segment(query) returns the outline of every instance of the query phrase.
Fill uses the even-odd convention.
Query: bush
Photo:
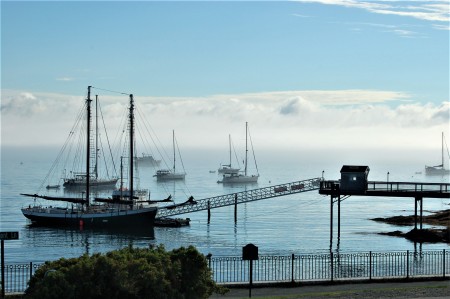
[[[166,251],[163,246],[149,249],[141,249],[130,247],[104,254],[84,255],[78,258],[68,259],[63,258],[52,262],[47,262],[39,268],[31,279],[26,294],[26,298],[68,298],[81,298],[85,299],[96,298],[119,298],[123,299],[132,298],[165,298],[170,299],[174,298],[187,299],[207,298],[214,292],[224,293],[224,289],[217,286],[213,280],[206,258],[193,247],[181,248],[170,251]]]

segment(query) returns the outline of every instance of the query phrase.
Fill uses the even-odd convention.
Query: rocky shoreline
[[[413,229],[406,233],[400,231],[386,232],[379,233],[379,234],[392,236],[403,237],[411,241],[423,243],[423,242],[436,243],[441,242],[450,243],[450,209],[446,210],[435,212],[433,214],[422,217],[424,225],[425,224],[440,226],[442,228],[417,229]],[[391,224],[404,226],[414,225],[415,219],[414,214],[409,216],[396,216],[384,218],[374,218],[370,220]]]

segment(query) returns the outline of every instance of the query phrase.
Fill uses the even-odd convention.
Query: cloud
[[[66,82],[73,81],[76,79],[69,77],[60,77],[55,79],[58,81],[64,81]]]
[[[185,147],[199,147],[206,148],[226,146],[227,135],[231,134],[237,143],[242,142],[244,122],[249,122],[253,140],[260,148],[275,147],[286,147],[293,148],[334,146],[375,147],[385,146],[402,147],[406,144],[418,147],[426,147],[436,143],[432,132],[448,131],[450,106],[447,102],[440,105],[413,103],[408,94],[395,91],[369,90],[307,90],[254,93],[213,95],[206,97],[135,97],[137,125],[142,131],[143,125],[151,127],[161,140],[167,139],[166,143],[170,145],[171,130],[176,129],[178,142]],[[2,92],[2,144],[26,144],[31,145],[62,144],[76,116],[82,107],[85,96],[37,93],[7,90]],[[106,125],[112,137],[119,131],[127,112],[128,97],[104,95],[100,92],[99,96]]]
[[[426,1],[417,1],[413,0],[397,1],[386,0],[370,1],[346,0],[296,0],[297,2],[314,3],[318,3],[326,5],[333,5],[363,9],[373,13],[409,17],[422,20],[434,22],[449,22],[450,18],[449,7],[449,2],[444,0]]]

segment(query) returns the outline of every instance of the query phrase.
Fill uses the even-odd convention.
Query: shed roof
[[[357,172],[362,173],[367,172],[371,169],[367,166],[359,166],[347,165],[342,166],[342,167],[340,172],[343,173],[343,172],[345,173],[349,172],[353,173]]]

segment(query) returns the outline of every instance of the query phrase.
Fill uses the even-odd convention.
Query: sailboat
[[[240,168],[233,168],[232,165],[232,160],[231,153],[232,155],[231,148],[231,137],[229,134],[229,164],[224,164],[219,167],[218,172],[220,174],[230,174],[234,173],[236,174],[239,172]]]
[[[130,95],[129,119],[129,161],[130,173],[129,186],[127,195],[119,197],[100,203],[91,203],[90,196],[91,187],[89,175],[85,177],[85,190],[83,198],[70,197],[45,196],[34,194],[21,194],[21,195],[53,201],[57,201],[71,203],[71,207],[58,207],[34,205],[21,209],[23,215],[34,223],[42,225],[96,228],[152,227],[157,213],[157,209],[156,205],[137,201],[137,197],[134,192],[133,177],[133,165],[134,159],[133,155],[134,147],[134,107],[133,94]],[[91,86],[89,86],[86,102],[87,122],[87,136],[86,140],[87,144],[86,159],[86,173],[88,173],[90,168],[90,147],[91,140],[90,136],[91,100],[90,96],[91,90]]]
[[[176,158],[175,147],[176,149],[175,142],[175,134],[173,129],[173,168],[171,169],[163,169],[157,170],[155,175],[153,176],[157,178],[157,181],[174,180],[184,180],[185,178],[186,173],[184,172],[177,172],[176,169]]]
[[[428,175],[441,175],[441,176],[450,174],[450,170],[449,169],[445,169],[444,164],[444,134],[442,131],[441,146],[441,164],[436,166],[425,166],[425,174]]]
[[[91,156],[95,155],[94,159],[95,163],[92,172],[89,168],[86,172],[70,172],[70,177],[63,177],[63,187],[71,189],[78,189],[83,188],[86,184],[87,178],[89,175],[89,182],[91,187],[99,189],[101,188],[110,189],[114,189],[118,181],[118,178],[100,178],[98,172],[99,168],[98,157],[99,150],[98,146],[99,142],[98,125],[98,99],[96,95],[96,107],[95,111],[96,113],[95,117],[96,121],[95,132],[95,152],[93,151],[89,152]],[[87,157],[87,159],[91,159],[93,157]]]
[[[258,173],[254,175],[248,175],[247,171],[248,167],[248,141],[247,143],[248,137],[248,124],[246,121],[246,144],[245,155],[244,168],[244,172],[234,173],[227,173],[223,174],[222,180],[217,181],[217,183],[229,184],[242,183],[257,183],[259,177],[259,173]],[[252,150],[253,152],[253,148],[252,146]],[[257,169],[257,165],[256,165],[256,169]],[[255,165],[256,161],[255,159]]]

